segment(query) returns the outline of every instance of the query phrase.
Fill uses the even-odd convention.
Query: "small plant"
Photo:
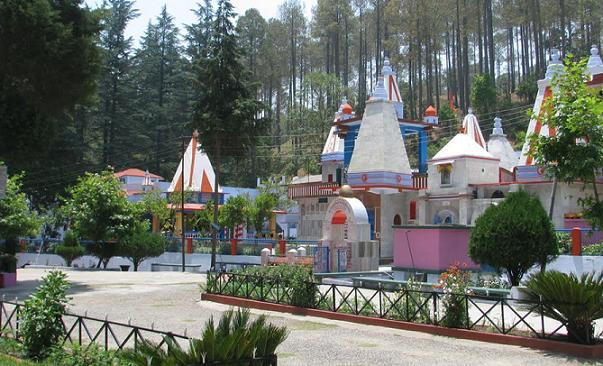
[[[390,311],[390,317],[399,320],[430,324],[432,323],[428,298],[421,290],[421,285],[411,277],[406,283],[406,287],[396,293],[395,301],[397,301]]]
[[[594,321],[603,317],[603,271],[597,275],[593,273],[583,275],[578,277],[574,274],[567,274],[556,271],[547,271],[531,276],[525,285],[534,301],[540,299],[542,306],[534,307],[535,311],[558,321],[566,324],[569,340],[576,343],[589,344],[594,343]]]
[[[469,321],[467,314],[468,309],[467,306],[466,295],[470,294],[469,285],[469,273],[461,270],[458,265],[452,265],[446,271],[440,275],[438,287],[443,290],[442,303],[445,315],[442,321],[442,325],[452,328],[467,328]]]
[[[83,255],[85,251],[85,249],[80,243],[76,233],[70,230],[66,232],[64,237],[63,244],[55,247],[55,254],[61,256],[65,261],[67,266],[70,267],[73,261]]]
[[[268,361],[255,363],[248,361],[254,358],[263,358],[268,359],[275,356],[277,347],[286,340],[288,333],[285,327],[279,327],[266,323],[267,317],[263,314],[253,321],[250,320],[250,313],[248,309],[235,311],[231,310],[223,314],[216,327],[212,316],[207,322],[201,338],[191,340],[187,351],[182,348],[170,338],[164,339],[168,345],[167,351],[150,342],[145,342],[135,351],[129,349],[120,355],[123,359],[137,366],[160,365],[210,365],[220,363],[269,365]]]
[[[571,252],[571,237],[569,233],[563,232],[556,232],[557,246],[558,250],[558,254],[561,255],[570,254]]]
[[[603,242],[598,243],[583,247],[582,252],[583,255],[595,256],[599,256],[603,255]]]
[[[28,357],[39,359],[45,357],[54,345],[55,347],[62,339],[64,335],[64,330],[62,318],[66,312],[66,306],[68,302],[66,291],[69,286],[65,273],[58,271],[51,271],[42,279],[42,283],[38,288],[25,302],[22,308],[21,317],[19,327],[23,342],[24,348]]]
[[[8,254],[1,254],[0,257],[0,272],[3,273],[16,273],[16,269],[17,259],[14,255]]]
[[[81,346],[73,343],[67,351],[62,347],[57,347],[52,350],[44,362],[49,365],[74,366],[124,366],[128,365],[125,361],[121,361],[114,352],[102,350],[97,344],[91,344],[87,346]]]

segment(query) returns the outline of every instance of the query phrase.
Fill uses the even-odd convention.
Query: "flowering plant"
[[[468,307],[466,296],[472,292],[469,288],[470,281],[470,277],[468,272],[461,270],[460,265],[457,263],[448,268],[445,272],[441,274],[438,283],[436,287],[441,289],[443,293],[442,300],[442,304],[445,315],[441,322],[443,326],[455,328],[467,328],[469,324]]]

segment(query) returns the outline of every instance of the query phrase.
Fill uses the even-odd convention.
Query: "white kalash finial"
[[[550,61],[545,75],[545,79],[551,79],[556,75],[559,73],[563,72],[563,65],[561,61],[560,60],[560,54],[558,49],[555,48],[551,50],[551,61]]]
[[[603,62],[599,54],[599,51],[596,45],[592,45],[590,51],[591,56],[589,58],[587,65],[588,69],[589,68],[600,66],[603,66]]]
[[[474,108],[470,107],[468,109],[468,114],[473,114],[473,109]]]
[[[502,119],[498,116],[494,118],[494,124],[493,135],[504,135],[502,127]]]
[[[373,100],[385,100],[387,99],[387,95],[386,90],[384,84],[384,80],[383,76],[378,77],[378,82],[373,95]]]
[[[388,75],[392,73],[393,72],[391,66],[389,58],[386,56],[384,59],[384,63],[382,69],[382,74],[384,75]]]

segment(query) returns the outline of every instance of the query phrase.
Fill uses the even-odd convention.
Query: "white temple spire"
[[[462,133],[467,135],[483,148],[486,148],[486,143],[479,125],[477,118],[473,113],[473,108],[469,107],[467,115],[464,117],[462,125]]]
[[[557,49],[552,49],[551,52],[551,61],[550,61],[545,75],[545,79],[551,79],[556,75],[562,72],[563,72],[563,65],[561,61],[560,62],[560,57],[559,50]]]

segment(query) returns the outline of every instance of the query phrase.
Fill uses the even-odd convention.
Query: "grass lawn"
[[[18,359],[11,356],[0,354],[0,365],[5,366],[39,366],[42,364],[35,363],[28,361]]]

